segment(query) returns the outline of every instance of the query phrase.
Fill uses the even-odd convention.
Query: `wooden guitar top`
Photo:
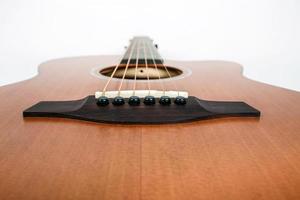
[[[250,199],[300,199],[300,93],[250,80],[242,76],[242,67],[236,63],[217,61],[188,62],[166,61],[169,65],[188,68],[193,73],[175,82],[194,96],[208,100],[244,101],[261,111],[261,118],[226,118],[175,124],[153,125],[114,125],[66,119],[48,118],[23,118],[22,111],[39,101],[80,99],[101,89],[106,80],[101,80],[89,74],[94,67],[109,66],[116,60],[116,56],[87,56],[54,60],[41,64],[38,76],[18,83],[0,87],[0,199],[6,200],[15,199],[64,199],[95,199],[99,200],[110,199],[141,199],[145,200],[174,199],[202,200],[215,199],[245,200]],[[117,82],[112,82],[112,89],[117,90]],[[124,87],[130,87],[127,82]]]

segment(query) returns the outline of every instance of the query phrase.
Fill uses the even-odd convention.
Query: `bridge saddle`
[[[95,92],[95,98],[98,98],[102,96],[106,96],[108,98],[114,98],[118,96],[120,96],[124,98],[129,98],[134,95],[135,96],[139,96],[137,97],[143,98],[147,96],[152,96],[156,98],[159,98],[163,96],[167,96],[171,98],[175,98],[179,96],[181,96],[185,98],[188,98],[188,92],[184,91],[170,91],[152,90],[134,90],[136,91],[130,90],[123,90],[121,91],[109,91],[101,92],[99,91]]]

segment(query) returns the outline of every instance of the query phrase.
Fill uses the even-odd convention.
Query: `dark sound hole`
[[[173,67],[167,66],[157,65],[157,69],[154,65],[150,65],[146,67],[145,65],[138,66],[138,67],[137,71],[135,65],[132,65],[128,67],[125,77],[125,79],[134,79],[136,75],[136,79],[141,80],[145,80],[149,79],[147,77],[152,80],[161,78],[163,79],[168,78],[172,78],[180,75],[183,73],[182,70]],[[102,69],[99,73],[101,74],[110,78],[116,66],[112,66]],[[115,73],[113,77],[122,79],[123,76],[126,70],[126,68],[124,65],[120,66],[119,66]]]

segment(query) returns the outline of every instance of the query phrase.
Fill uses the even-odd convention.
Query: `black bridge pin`
[[[171,98],[168,96],[161,96],[160,100],[159,101],[160,104],[163,105],[170,105],[171,103]]]
[[[112,104],[113,102],[113,105],[119,106],[125,104],[125,101],[123,97],[119,96],[118,96],[114,98]]]
[[[105,106],[109,104],[109,99],[105,96],[100,96],[97,100],[97,105],[101,106]]]
[[[154,105],[155,103],[155,97],[153,96],[149,96],[151,95],[147,96],[144,98],[144,104],[147,105]]]
[[[128,101],[128,104],[133,106],[141,104],[140,103],[140,98],[137,96],[131,96]]]
[[[175,104],[180,105],[185,105],[187,102],[186,98],[181,96],[177,96],[174,101]]]

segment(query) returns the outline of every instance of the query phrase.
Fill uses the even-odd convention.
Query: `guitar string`
[[[124,80],[127,73],[128,67],[130,63],[134,49],[135,46],[137,42],[135,41],[134,41],[131,47],[130,54],[128,58],[128,60],[123,74],[121,82],[118,89],[118,96],[120,96],[120,93]]]
[[[137,82],[136,77],[137,79],[137,74],[139,61],[139,57],[140,45],[140,41],[138,40],[136,59],[135,73],[134,77],[133,92],[133,96],[135,96],[136,86]]]
[[[156,61],[154,58],[154,56],[151,48],[151,44],[147,43],[149,44],[147,46],[151,55],[152,60],[156,70],[157,76],[159,80],[159,82],[163,91],[164,96],[165,94],[165,90],[164,83],[165,82],[161,81],[161,77],[157,66]]]
[[[123,56],[121,56],[118,63],[114,69],[110,77],[107,81],[102,91],[102,95],[105,96],[105,93],[109,85],[117,70],[120,66],[122,64],[122,60],[125,58],[126,54],[126,51]],[[147,74],[147,82],[149,94],[150,94],[150,85],[149,76],[148,65],[146,55],[145,43],[143,40],[143,45],[145,61],[146,68]],[[166,66],[163,64],[163,60],[161,56],[159,55],[161,63],[161,64],[167,73],[169,78],[173,78],[172,77],[170,73]],[[136,86],[136,82],[137,70],[138,66],[139,58],[137,58],[135,74],[134,87],[134,93],[135,95]],[[158,71],[158,67],[155,61],[154,60],[156,70],[159,77],[159,79],[161,79],[160,75]],[[177,88],[178,88],[175,82],[173,82],[173,84],[175,88],[178,92],[178,96],[179,96],[179,92]],[[149,53],[150,52],[152,56],[152,60],[154,58],[153,53],[150,49]],[[140,53],[139,50],[141,48],[137,48],[138,55]],[[124,78],[126,74],[126,73],[123,74],[122,83]],[[165,95],[165,88],[163,85],[163,91]],[[133,49],[133,47],[130,51],[131,51],[132,54]],[[120,93],[120,89],[118,93],[119,95]],[[127,60],[130,62],[130,59]],[[125,66],[128,68],[128,65]]]
[[[151,90],[149,77],[148,64],[146,56],[146,54],[145,41],[143,41],[143,45],[144,55],[145,63],[147,74],[147,83],[148,91],[148,95],[150,95],[150,90]]]
[[[172,77],[169,71],[166,66],[163,62],[163,60],[161,56],[159,55],[161,63],[161,64],[164,68],[166,72],[168,75],[168,76],[170,79],[172,78]],[[177,96],[179,96],[179,91],[176,83],[173,79],[173,82],[172,79],[171,82],[172,82],[174,87],[177,92]]]
[[[125,52],[120,58],[119,58],[117,63],[118,63],[114,69],[111,75],[107,81],[104,87],[103,88],[102,92],[102,96],[105,96],[105,91],[106,93],[107,88],[109,85],[117,70],[122,63],[122,61],[125,57],[126,56],[127,48]]]

